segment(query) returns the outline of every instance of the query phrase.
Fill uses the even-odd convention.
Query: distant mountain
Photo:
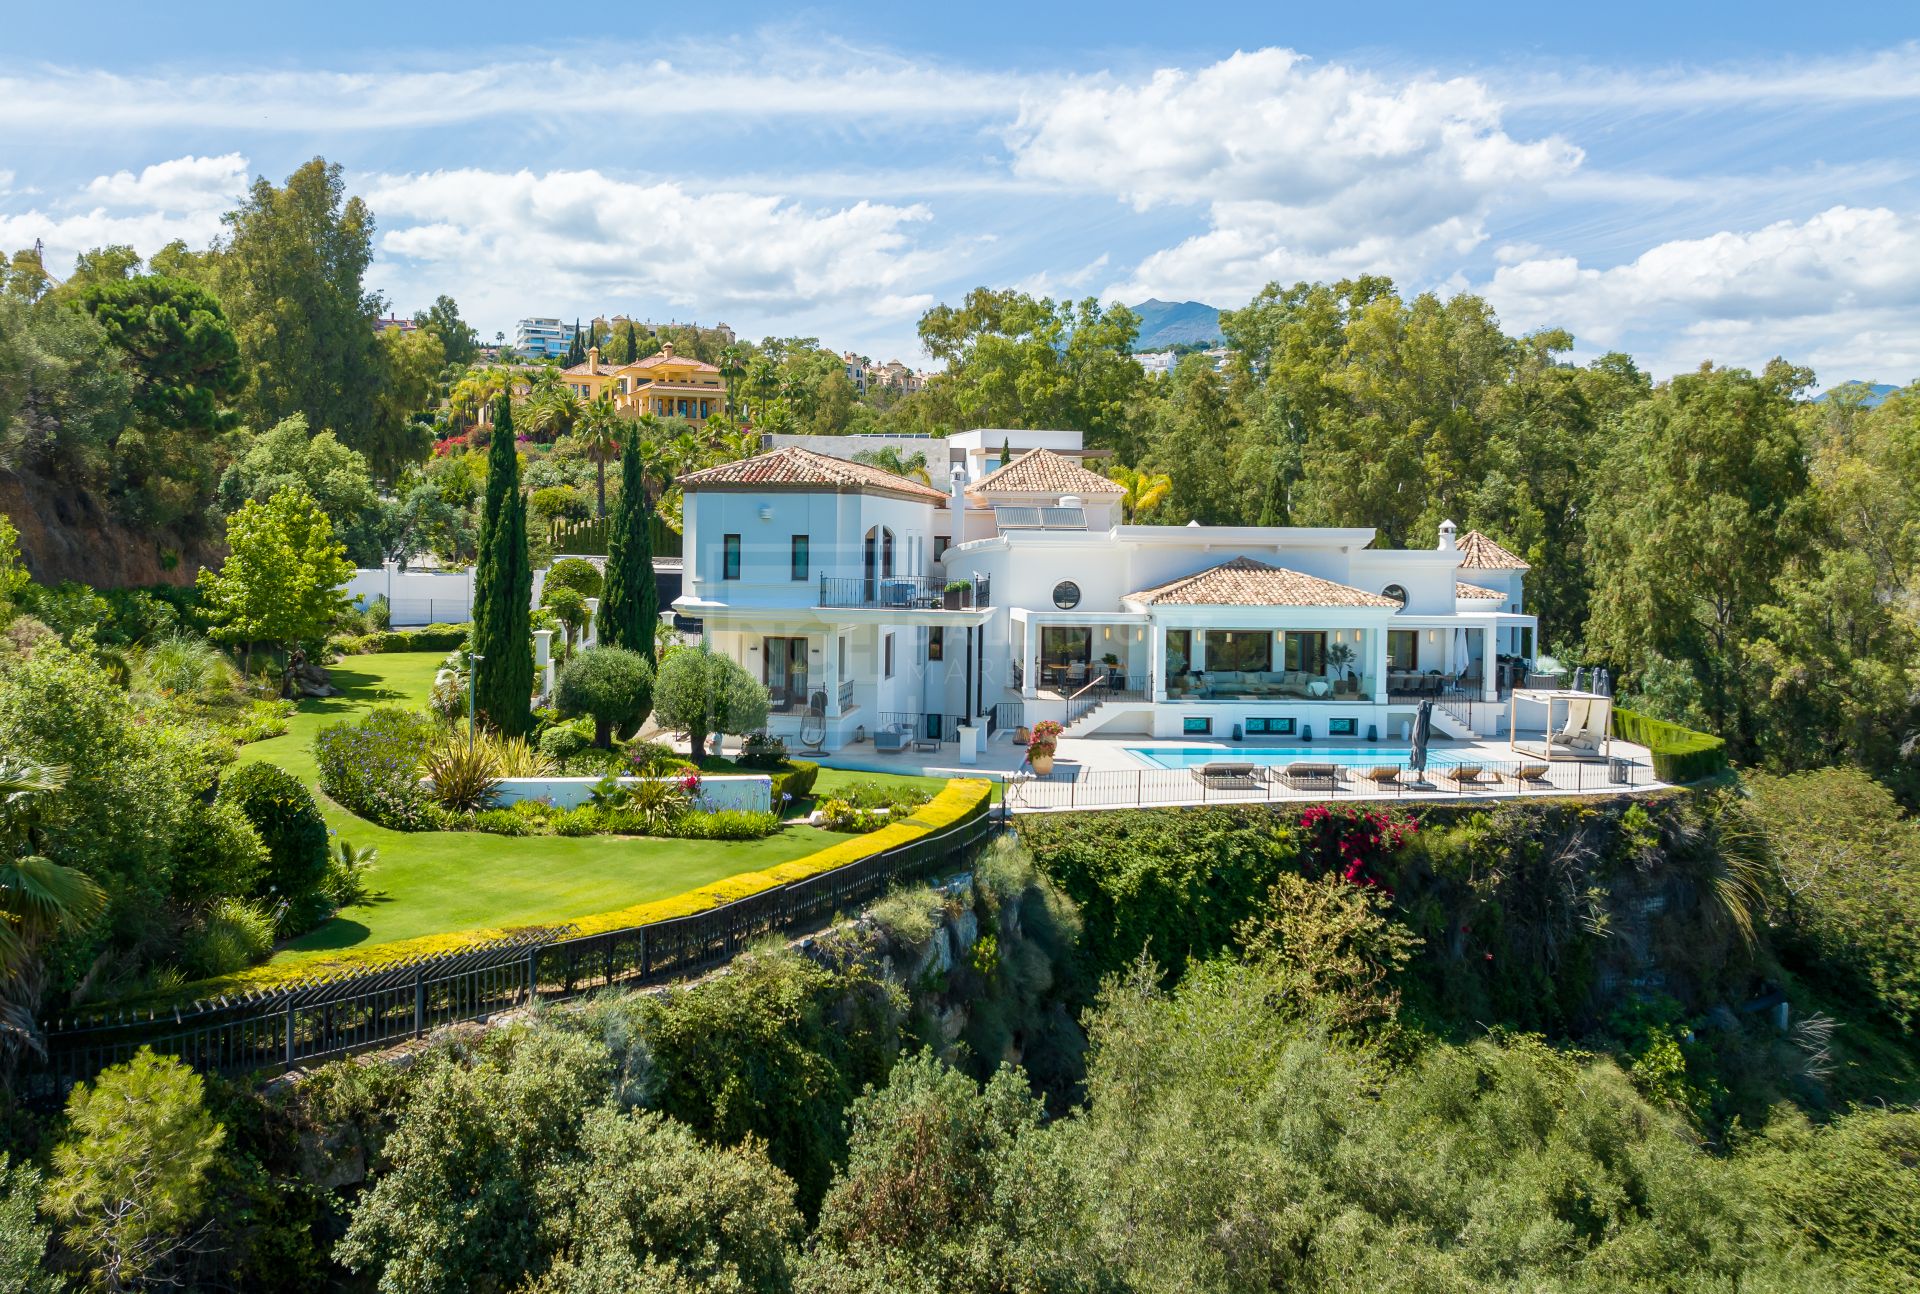
[[[1164,350],[1179,344],[1213,345],[1221,340],[1218,309],[1197,301],[1175,302],[1150,299],[1129,308],[1142,319],[1134,351],[1145,352]]]
[[[1873,408],[1879,406],[1887,397],[1901,388],[1892,384],[1853,381],[1838,384],[1817,398],[1816,402],[1828,400],[1838,391],[1843,388],[1855,389],[1864,388],[1867,394],[1861,401],[1862,407]]]

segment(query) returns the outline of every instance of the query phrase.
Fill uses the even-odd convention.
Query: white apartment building
[[[943,438],[769,437],[769,453],[684,476],[686,583],[674,609],[703,623],[705,640],[762,679],[774,698],[773,732],[794,740],[810,725],[830,751],[866,739],[881,747],[957,741],[965,750],[1013,725],[1060,719],[1071,736],[1401,738],[1422,697],[1493,702],[1504,697],[1535,650],[1536,620],[1523,609],[1524,562],[1483,535],[1442,526],[1432,549],[1379,549],[1373,528],[1142,526],[1122,522],[1122,488],[1082,464],[1090,455],[1078,432],[983,429]],[[852,461],[854,452],[896,442],[903,452],[925,455],[927,482]],[[1443,736],[1490,735],[1499,705],[1459,705],[1435,718]]]

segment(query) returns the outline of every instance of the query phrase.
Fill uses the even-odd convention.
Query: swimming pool
[[[1169,770],[1199,767],[1211,763],[1250,763],[1263,766],[1280,766],[1298,761],[1331,764],[1352,768],[1367,768],[1390,765],[1406,765],[1411,749],[1406,745],[1334,746],[1316,744],[1287,747],[1183,748],[1161,747],[1125,748],[1128,753],[1149,767]],[[1436,767],[1457,762],[1429,751],[1429,764]]]

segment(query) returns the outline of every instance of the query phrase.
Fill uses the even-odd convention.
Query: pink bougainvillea
[[[1301,813],[1300,826],[1309,839],[1303,870],[1312,877],[1335,869],[1347,882],[1372,887],[1382,886],[1378,871],[1390,856],[1399,851],[1418,828],[1412,819],[1391,810],[1346,805],[1335,807],[1314,804]]]

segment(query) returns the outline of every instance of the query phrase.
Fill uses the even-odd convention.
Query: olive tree
[[[766,689],[736,662],[703,646],[679,648],[668,653],[661,665],[653,697],[655,715],[663,725],[687,736],[693,758],[704,757],[706,740],[711,733],[741,735],[759,730],[766,725],[770,701]]]
[[[556,686],[556,705],[563,716],[589,715],[595,721],[595,746],[607,748],[616,729],[624,733],[638,725],[652,709],[656,687],[653,669],[643,654],[617,647],[600,647],[584,652],[568,662],[559,675]]]

